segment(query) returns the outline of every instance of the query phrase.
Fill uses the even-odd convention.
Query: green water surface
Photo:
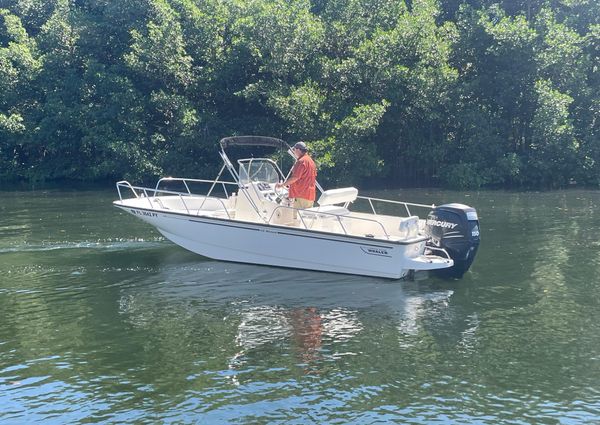
[[[477,207],[481,221],[482,245],[472,270],[461,280],[448,281],[421,275],[411,282],[217,262],[189,253],[165,240],[150,227],[110,205],[116,194],[113,190],[0,192],[0,424],[65,423],[348,424],[398,423],[403,424],[600,424],[600,211],[600,192],[578,190],[542,193],[477,192],[465,193],[413,189],[372,193],[378,196],[417,202],[461,202]]]

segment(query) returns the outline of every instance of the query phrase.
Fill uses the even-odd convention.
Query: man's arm
[[[297,161],[293,168],[291,174],[291,176],[282,183],[276,183],[276,187],[287,186],[293,184],[298,180],[299,180],[302,175],[303,168],[304,168],[302,163],[299,163]]]

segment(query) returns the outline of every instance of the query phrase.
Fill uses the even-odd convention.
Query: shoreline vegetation
[[[253,134],[279,137],[289,142],[306,141],[319,165],[319,179],[328,184],[380,183],[387,187],[436,186],[458,189],[496,188],[547,189],[576,186],[597,188],[600,183],[600,3],[596,0],[411,0],[38,0],[0,0],[0,181],[33,184],[74,181],[99,182],[127,179],[148,181],[160,175],[205,176],[215,174],[220,165],[216,145],[221,136]]]

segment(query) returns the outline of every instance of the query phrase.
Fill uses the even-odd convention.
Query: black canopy
[[[229,137],[226,137],[220,140],[221,149],[225,149],[232,146],[265,146],[269,147],[289,149],[290,147],[287,143],[280,139],[271,137],[261,136],[233,136]]]

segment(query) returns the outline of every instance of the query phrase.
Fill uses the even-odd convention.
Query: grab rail
[[[164,177],[159,179],[156,185],[155,190],[159,191],[158,190],[161,183],[166,182],[175,182],[179,181],[183,183],[187,190],[187,193],[191,195],[192,194],[187,183],[189,182],[200,183],[208,183],[213,184],[211,183],[221,184],[225,192],[226,196],[229,196],[225,185],[233,185],[237,187],[240,186],[235,182],[224,181],[201,179],[182,178],[176,177]]]
[[[428,205],[424,204],[413,203],[401,201],[397,201],[386,199],[362,196],[357,196],[357,199],[363,199],[368,201],[371,207],[371,209],[374,215],[377,215],[375,208],[372,201],[374,201],[391,204],[403,205],[406,209],[408,216],[412,215],[408,207],[409,206],[419,207],[424,208],[431,208],[431,209],[435,208],[435,204]]]
[[[289,209],[297,211],[300,219],[305,229],[309,231],[309,227],[307,225],[303,216],[303,212],[308,212],[305,210],[292,207],[288,206],[279,205],[274,209],[269,218],[266,224],[270,224],[273,217],[278,209]],[[392,238],[386,230],[384,225],[379,221],[362,217],[343,216],[344,219],[365,221],[366,222],[371,222],[376,224],[382,229],[386,239],[389,240]],[[317,211],[308,211],[310,213],[314,213],[322,215],[326,215],[331,216],[336,218],[345,235],[349,235],[347,230],[342,221],[342,216],[332,213]]]
[[[190,214],[190,209],[184,198],[193,196],[204,197],[203,206],[207,199],[213,199],[221,204],[222,210],[226,212],[228,218],[231,218],[230,212],[222,198],[214,197],[210,197],[209,194],[201,195],[192,193],[187,182],[202,183],[218,184],[222,185],[226,196],[228,196],[226,185],[240,186],[234,182],[216,180],[196,179],[165,177],[159,180],[154,188],[150,188],[132,185],[127,181],[123,180],[116,183],[120,201],[123,202],[122,188],[129,189],[136,198],[147,198],[151,209],[155,208],[152,203],[152,199],[156,199],[159,194],[175,195],[178,196],[187,213]],[[424,208],[435,208],[435,204],[429,205],[362,196],[356,198],[368,201],[374,215],[378,215],[372,201],[404,206],[408,215],[412,215],[408,206]],[[363,217],[344,216],[345,219],[374,223],[381,228],[382,232],[386,239],[390,240],[391,236],[380,221]],[[304,217],[302,211],[307,211],[287,206],[279,205],[272,212],[266,224],[271,224],[276,211],[283,209],[288,209],[297,211],[304,228],[309,229]],[[160,189],[160,184],[164,182],[173,182],[176,181],[182,182],[188,192],[181,192],[164,189]],[[345,235],[349,234],[341,219],[340,215],[323,211],[315,212],[317,214],[335,217]],[[162,209],[167,209],[164,205],[161,200],[158,200]],[[201,208],[196,211],[196,216],[200,215]]]
[[[131,184],[127,181],[123,180],[116,183],[116,187],[119,195],[120,201],[123,201],[122,196],[120,188],[123,186],[127,187],[132,190],[132,191],[136,198],[140,198],[139,197],[133,188]]]
[[[431,246],[427,246],[426,249],[426,250],[430,250],[431,252],[435,251],[439,251],[445,255],[447,259],[451,259],[450,255],[449,254],[445,248]]]
[[[123,201],[121,190],[122,186],[132,191],[136,198],[141,198],[136,191],[142,192],[143,198],[147,198],[151,209],[155,208],[152,204],[153,199],[159,202],[162,209],[167,209],[164,205],[161,200],[157,198],[158,194],[162,194],[177,195],[185,209],[187,214],[191,215],[190,211],[184,197],[190,197],[194,196],[191,192],[187,193],[162,189],[157,189],[158,185],[154,189],[138,186],[133,186],[127,181],[120,181],[116,183],[120,201]],[[222,206],[228,217],[231,218],[229,211],[222,198],[211,198],[219,202]],[[195,196],[202,197],[206,199],[210,197],[205,195],[196,194]],[[200,216],[200,208],[196,212],[196,216]],[[191,178],[186,180],[192,180]],[[227,181],[222,183],[228,183]]]
[[[224,166],[215,180],[199,179],[184,178],[176,177],[166,177],[159,179],[156,185],[157,190],[163,181],[167,181],[171,182],[175,181],[179,181],[183,183],[189,195],[193,195],[188,185],[188,182],[211,184],[211,187],[205,195],[205,199],[199,209],[203,209],[204,203],[209,198],[216,184],[221,184],[226,198],[230,197],[226,186],[227,184],[232,185],[239,187],[238,183],[234,182],[222,181],[218,180],[224,168]]]
[[[136,198],[141,198],[137,191],[141,191],[142,195],[141,197],[150,198],[148,192],[151,191],[154,193],[152,196],[157,192],[153,189],[137,186],[133,186],[127,181],[118,181],[116,185],[119,196],[120,201],[123,202],[123,197],[121,191],[121,187],[124,187],[130,189]],[[151,201],[150,204],[152,206]]]

